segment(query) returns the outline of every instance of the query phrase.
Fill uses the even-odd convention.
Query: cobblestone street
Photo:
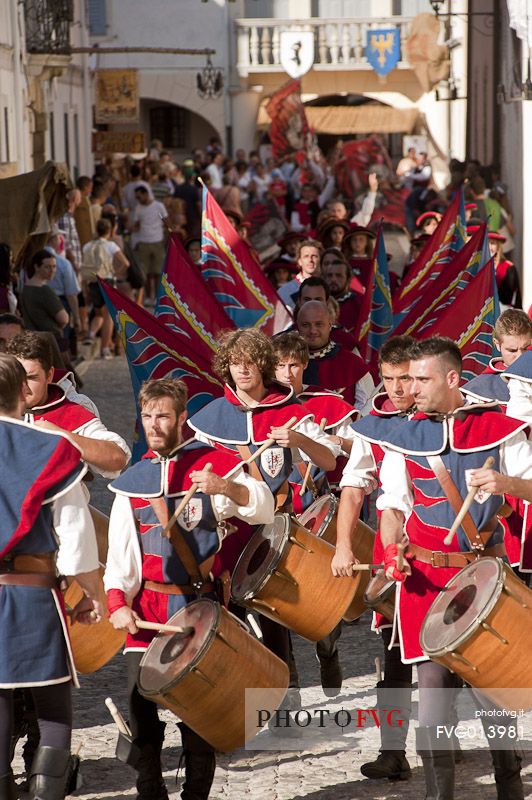
[[[415,754],[413,729],[409,734],[407,755],[413,770],[412,778],[407,782],[369,781],[360,774],[359,766],[374,757],[379,747],[378,729],[373,726],[345,734],[342,740],[318,739],[313,751],[283,750],[240,750],[228,755],[220,755],[211,797],[238,800],[245,798],[280,800],[353,800],[360,797],[369,800],[392,800],[396,798],[424,798],[424,784],[421,763]],[[117,761],[114,756],[116,729],[104,704],[104,699],[110,695],[126,716],[125,686],[126,680],[124,659],[120,654],[97,673],[81,677],[81,690],[74,693],[75,715],[73,750],[80,744],[84,784],[77,796],[86,800],[105,798],[109,800],[135,796],[133,770]],[[382,646],[378,637],[370,631],[370,617],[367,613],[357,624],[344,628],[340,644],[341,659],[344,670],[344,686],[342,694],[330,707],[348,709],[371,708],[374,703],[375,658],[382,655]],[[98,405],[104,422],[131,442],[134,423],[134,409],[127,366],[124,358],[111,361],[92,361],[83,376],[85,390]],[[495,800],[496,794],[487,752],[469,751],[457,768],[456,798],[471,800]],[[295,654],[300,674],[305,706],[320,707],[325,701],[319,681],[319,667],[312,644],[294,636]],[[167,724],[163,756],[166,781],[171,798],[179,798],[181,776],[175,783],[180,751],[180,735],[173,716],[167,711],[160,714]],[[95,480],[91,486],[92,503],[108,514],[112,498],[103,480]],[[532,760],[527,752],[524,759],[525,797],[532,797]],[[21,773],[21,751],[17,749],[16,772]]]

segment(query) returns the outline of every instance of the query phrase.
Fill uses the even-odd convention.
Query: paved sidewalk
[[[378,730],[373,726],[353,731],[339,740],[319,740],[310,751],[237,751],[229,755],[220,755],[211,798],[266,800],[352,800],[394,800],[398,798],[424,798],[423,770],[414,752],[412,730],[408,739],[408,756],[413,772],[411,780],[405,782],[371,781],[364,779],[359,772],[360,765],[375,756],[379,746]],[[77,795],[84,800],[103,798],[111,800],[134,796],[134,772],[114,758],[116,731],[103,701],[110,695],[126,715],[124,658],[119,655],[97,673],[81,677],[81,690],[74,693],[75,717],[73,749],[82,744],[84,786]],[[374,702],[375,658],[383,654],[380,638],[370,631],[370,617],[367,613],[356,625],[345,627],[339,644],[345,678],[342,696],[334,700],[334,709],[371,708]],[[85,390],[98,405],[104,422],[132,441],[134,410],[127,366],[124,358],[106,362],[98,360],[91,363],[84,375]],[[496,793],[490,768],[490,760],[487,752],[469,751],[457,769],[456,800],[495,800]],[[325,700],[319,682],[319,669],[312,644],[294,636],[294,646],[306,707],[324,707]],[[180,785],[175,779],[180,753],[180,739],[174,716],[163,711],[160,716],[168,723],[163,754],[166,781],[172,800],[179,797]],[[91,486],[92,503],[108,513],[113,498],[105,488],[105,481],[97,479]],[[524,763],[525,796],[532,799],[532,760],[527,752]],[[20,772],[21,762],[18,750],[15,768]]]

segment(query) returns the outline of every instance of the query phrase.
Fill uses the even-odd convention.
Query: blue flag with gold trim
[[[396,67],[400,59],[400,32],[399,28],[389,28],[387,29],[369,29],[367,32],[367,41],[365,51],[366,58],[372,67],[379,76],[385,76]]]

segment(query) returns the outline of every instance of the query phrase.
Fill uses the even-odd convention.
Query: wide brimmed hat
[[[421,214],[416,220],[416,227],[420,227],[426,222],[432,219],[436,219],[439,223],[442,217],[441,213],[434,211],[428,211]]]

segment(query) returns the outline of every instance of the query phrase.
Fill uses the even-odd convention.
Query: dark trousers
[[[66,750],[70,748],[72,724],[72,714],[71,681],[64,683],[39,687],[31,687],[31,693],[36,711],[40,734],[40,745]],[[10,770],[11,750],[11,743],[14,727],[14,716],[13,701],[14,689],[0,689],[0,777],[7,774]]]
[[[143,654],[139,652],[126,653],[128,687],[129,722],[133,738],[140,743],[156,741],[160,733],[157,705],[140,694],[137,683],[140,664]],[[214,752],[214,748],[186,725],[182,721],[179,725],[182,737],[183,749],[195,753]]]

